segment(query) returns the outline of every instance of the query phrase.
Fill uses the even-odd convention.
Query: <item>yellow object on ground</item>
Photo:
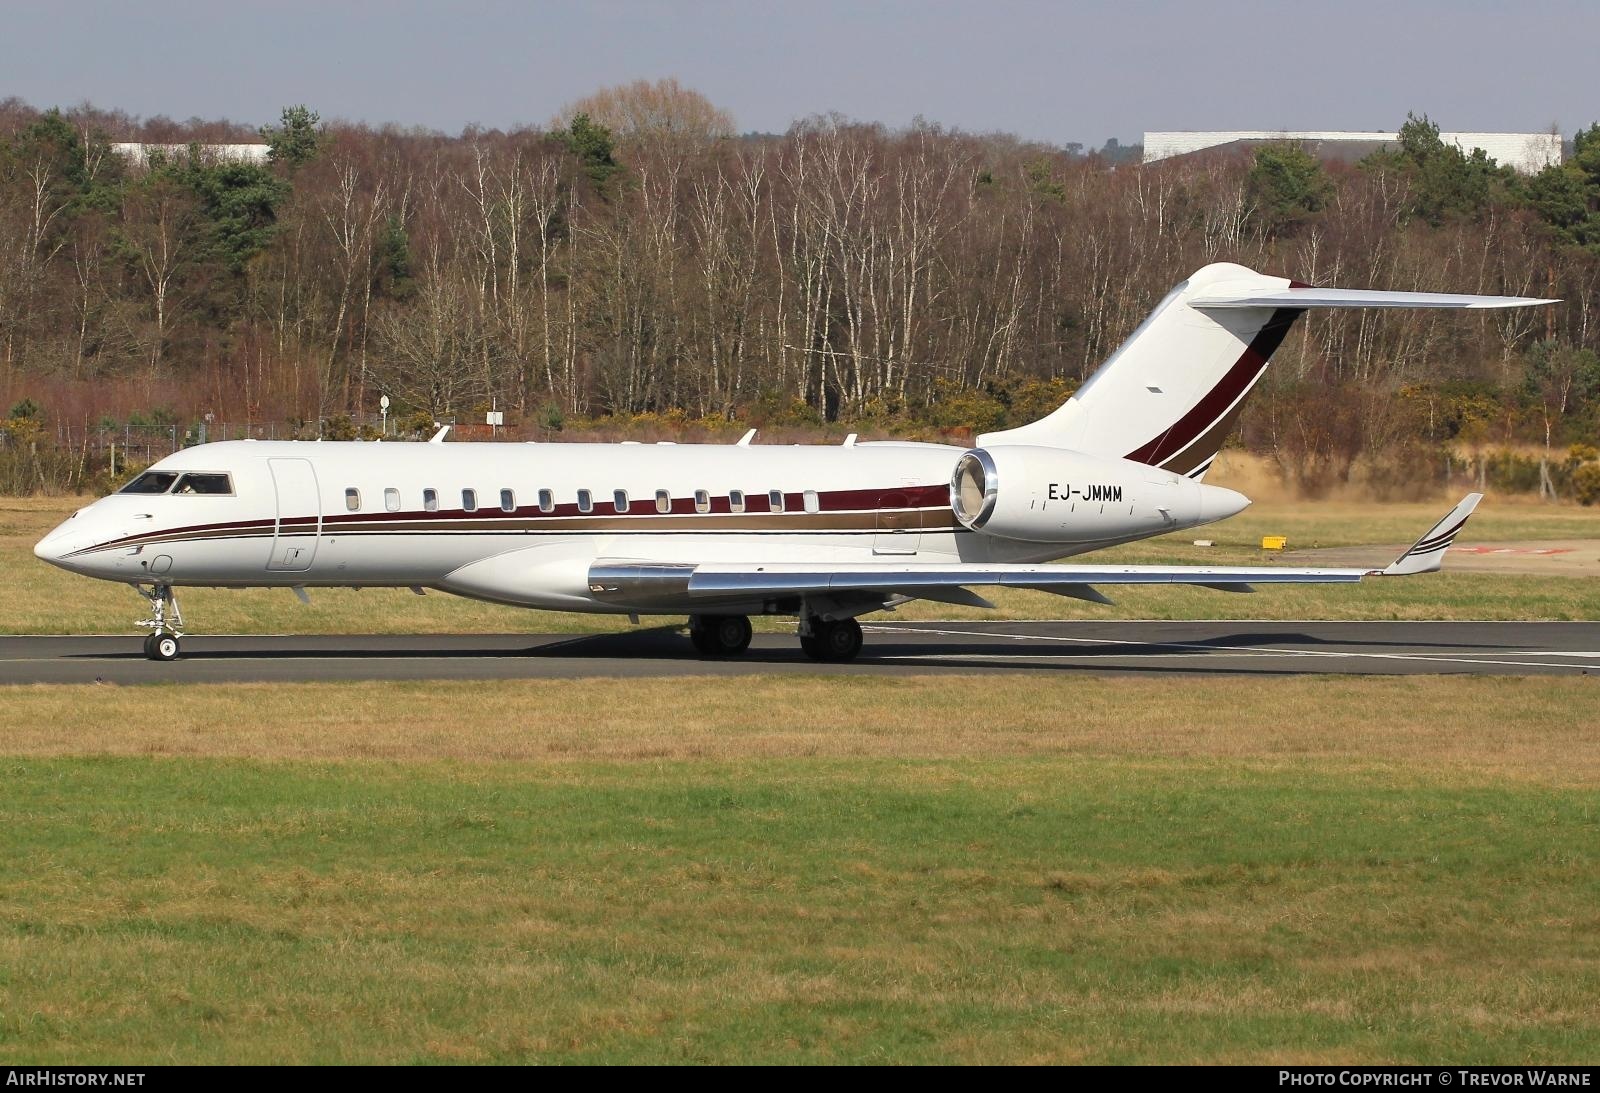
[[[1262,549],[1267,550],[1281,551],[1286,548],[1287,542],[1287,536],[1263,536],[1261,543]]]

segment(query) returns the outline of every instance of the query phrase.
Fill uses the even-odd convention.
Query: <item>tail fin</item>
[[[1198,479],[1204,475],[1228,435],[1248,395],[1297,318],[1309,307],[1366,307],[1503,308],[1556,302],[1529,298],[1354,290],[1318,289],[1284,278],[1265,276],[1238,265],[1219,263],[1204,267],[1174,289],[1122,345],[1060,409],[1036,423],[978,437],[979,445],[1023,444],[1065,448],[1149,464]]]
[[[1408,550],[1381,572],[1385,575],[1407,575],[1435,571],[1441,568],[1444,555],[1481,500],[1483,494],[1473,493],[1467,496],[1427,532]]]

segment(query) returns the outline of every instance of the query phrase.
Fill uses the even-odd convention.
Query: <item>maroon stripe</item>
[[[166,532],[154,533],[139,539],[93,544],[71,552],[65,557],[77,557],[109,549],[115,549],[133,546],[147,546],[198,539],[209,541],[232,539],[261,538],[271,534],[272,524],[265,524],[256,529],[239,530],[227,533],[204,532],[193,529],[176,529]]]
[[[1274,311],[1224,377],[1188,412],[1164,432],[1131,452],[1124,458],[1154,466],[1188,447],[1213,425],[1256,379],[1304,309],[1279,309]]]
[[[1448,530],[1437,535],[1426,538],[1420,541],[1408,552],[1408,556],[1412,554],[1431,552],[1441,546],[1448,546],[1450,541],[1461,529],[1470,518],[1470,513],[1468,517],[1464,517]]]
[[[123,545],[130,545],[157,536],[169,535],[179,532],[204,532],[234,530],[264,530],[274,527],[276,521],[270,520],[253,519],[249,520],[187,526],[182,528],[166,529],[130,535],[95,545],[92,549],[98,550]],[[283,521],[285,523],[297,522],[301,519],[308,519],[314,523],[316,518],[297,518]]]

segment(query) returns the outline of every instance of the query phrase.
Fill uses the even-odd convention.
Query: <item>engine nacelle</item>
[[[1212,486],[1143,464],[1062,449],[1028,446],[999,446],[969,450],[958,462],[951,480],[951,506],[958,520],[969,529],[1012,540],[1046,543],[1069,543],[1138,538],[1150,534],[1196,526],[1233,515],[1249,504],[1248,499],[1232,490]]]

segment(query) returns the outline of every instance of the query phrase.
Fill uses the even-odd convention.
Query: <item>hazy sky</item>
[[[141,115],[224,117],[253,124],[275,120],[282,105],[305,102],[326,117],[425,126],[455,132],[471,122],[490,127],[545,123],[561,105],[603,85],[673,75],[733,113],[741,130],[783,131],[796,118],[829,111],[899,127],[916,116],[973,131],[1000,130],[1054,143],[1138,139],[1145,129],[1394,129],[1409,110],[1427,113],[1446,130],[1540,131],[1558,122],[1565,134],[1600,117],[1594,50],[1600,35],[1600,0],[1406,0],[1061,2],[862,0],[603,2],[321,2],[5,0],[0,6],[0,97],[15,95],[41,107],[87,101]]]

